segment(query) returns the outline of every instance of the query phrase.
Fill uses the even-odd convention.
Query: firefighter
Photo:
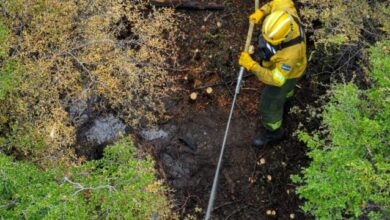
[[[273,0],[262,7],[249,17],[250,21],[261,26],[261,33],[258,47],[260,62],[256,62],[247,52],[242,52],[239,58],[239,64],[255,74],[258,78],[265,86],[262,92],[259,106],[261,117],[262,128],[260,134],[253,141],[254,146],[260,148],[270,142],[278,140],[282,138],[284,133],[282,127],[284,105],[287,99],[291,98],[294,94],[294,88],[298,79],[304,74],[307,66],[306,43],[305,35],[296,9],[292,0]]]

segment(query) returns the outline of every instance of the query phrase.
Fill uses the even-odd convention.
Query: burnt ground
[[[147,142],[143,140],[142,145],[152,146],[160,175],[174,191],[175,209],[182,219],[189,216],[199,219],[204,217],[231,104],[238,70],[237,58],[244,44],[248,28],[247,17],[253,10],[253,1],[221,0],[226,5],[225,11],[181,11],[188,19],[183,20],[181,27],[186,36],[178,42],[181,48],[180,66],[173,74],[178,76],[177,84],[182,90],[171,98],[168,108],[171,118],[160,125],[162,129],[172,134],[165,138]],[[298,208],[302,203],[294,192],[295,186],[290,179],[290,175],[297,174],[307,163],[305,143],[299,142],[293,134],[301,123],[308,128],[317,126],[307,122],[304,114],[290,113],[286,106],[284,125],[286,135],[281,141],[271,144],[260,150],[251,147],[251,140],[259,130],[258,104],[262,85],[255,77],[247,73],[244,80],[233,119],[224,159],[213,215],[213,219],[289,219],[292,213],[296,219],[311,219]],[[296,95],[288,105],[303,108],[315,100],[314,94],[318,92],[313,90],[307,80],[301,79],[296,89]],[[198,98],[195,102],[188,99],[191,92],[198,92]],[[210,85],[214,92],[209,96],[205,90]],[[271,216],[266,214],[267,210],[274,210],[277,215]],[[261,158],[265,160],[265,164],[260,163]]]

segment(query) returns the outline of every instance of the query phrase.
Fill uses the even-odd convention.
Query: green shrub
[[[144,159],[139,159],[139,154],[130,142],[125,140],[120,143],[106,148],[102,160],[88,162],[80,166],[71,168],[60,168],[44,171],[37,169],[33,164],[22,162],[14,162],[10,157],[0,154],[0,219],[149,219],[155,215],[162,219],[167,218],[169,211],[169,205],[164,194],[167,190],[161,186],[160,182],[155,179],[153,161],[148,157]]]
[[[331,97],[329,103],[324,107],[323,118],[324,130],[318,131],[313,136],[301,131],[299,135],[300,139],[307,143],[310,149],[308,155],[312,160],[309,167],[303,170],[303,178],[293,175],[293,181],[303,184],[298,188],[297,193],[307,201],[303,207],[304,211],[311,213],[318,219],[357,219],[362,216],[368,216],[372,219],[383,219],[389,217],[390,194],[390,157],[390,125],[389,121],[390,115],[390,82],[389,78],[390,70],[390,40],[374,46],[371,50],[372,76],[372,88],[365,90],[361,90],[352,83],[335,85],[331,90]]]
[[[0,219],[48,219],[62,216],[58,214],[61,214],[66,217],[75,216],[79,216],[85,219],[86,207],[80,196],[71,196],[71,198],[67,198],[67,195],[72,195],[73,190],[71,185],[62,183],[56,176],[54,171],[43,172],[38,170],[34,165],[21,162],[13,162],[10,158],[1,153],[0,158]]]

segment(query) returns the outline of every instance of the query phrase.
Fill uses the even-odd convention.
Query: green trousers
[[[288,79],[282,87],[278,87],[266,85],[262,92],[261,96],[260,105],[259,107],[262,120],[261,119],[262,124],[267,130],[274,131],[278,129],[282,126],[283,115],[284,109],[284,105],[287,99],[293,96],[294,92],[294,88],[298,79]]]

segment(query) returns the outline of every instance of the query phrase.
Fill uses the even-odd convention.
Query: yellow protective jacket
[[[285,48],[281,50],[277,51],[275,55],[271,57],[270,61],[263,61],[261,66],[257,63],[254,67],[250,68],[262,82],[266,84],[281,87],[284,83],[286,79],[299,78],[305,72],[307,65],[306,42],[301,42],[301,43]],[[296,17],[299,19],[297,11],[292,0],[274,0],[264,5],[261,9],[266,16],[274,11],[279,10],[283,10],[287,12],[291,15]],[[294,32],[290,39],[294,39],[300,35],[298,23],[294,22]]]

